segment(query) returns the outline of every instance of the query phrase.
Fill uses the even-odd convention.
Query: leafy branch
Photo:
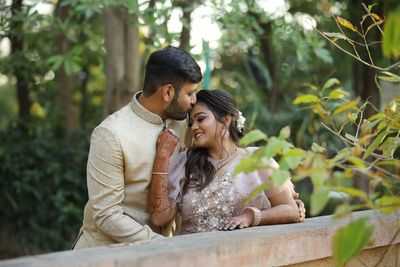
[[[341,33],[331,32],[323,32],[315,27],[313,27],[316,32],[325,39],[337,48],[348,55],[360,62],[374,69],[384,72],[390,71],[400,67],[400,62],[396,62],[388,66],[384,67],[377,66],[374,62],[369,47],[374,44],[381,43],[381,41],[377,41],[368,43],[367,38],[368,33],[375,27],[379,30],[383,38],[384,34],[380,26],[380,25],[384,23],[384,19],[380,18],[377,14],[371,12],[371,8],[367,8],[364,3],[362,6],[366,13],[363,17],[360,23],[360,30],[350,22],[347,20],[338,16],[332,16],[336,23],[340,32]],[[353,32],[357,33],[362,39],[362,42],[359,42],[350,38],[345,32],[342,27],[346,28]],[[364,47],[367,51],[368,57],[369,62],[361,57],[358,52],[356,45]],[[352,46],[353,52],[346,49],[342,46],[337,43],[338,40],[344,40]],[[371,18],[372,23],[368,25],[366,31],[364,26],[367,18]],[[394,50],[394,56],[397,57],[396,50]],[[388,35],[392,33],[387,33]]]

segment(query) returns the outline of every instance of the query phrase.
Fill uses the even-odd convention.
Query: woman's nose
[[[197,130],[198,126],[197,122],[193,121],[191,127],[192,133],[196,128]]]

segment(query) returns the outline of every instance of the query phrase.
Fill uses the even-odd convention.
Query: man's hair
[[[198,83],[203,79],[199,65],[195,61],[185,50],[172,46],[168,46],[160,50],[153,52],[150,56],[146,65],[143,92],[144,96],[150,96],[154,94],[158,88],[166,84],[170,84],[175,87],[177,95],[185,82]]]

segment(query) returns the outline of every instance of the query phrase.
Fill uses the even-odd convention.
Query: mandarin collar
[[[131,108],[135,114],[136,114],[141,118],[146,121],[153,124],[160,125],[164,125],[164,122],[160,116],[156,114],[151,112],[145,108],[139,103],[138,99],[142,92],[143,91],[139,91],[134,94],[131,104]]]

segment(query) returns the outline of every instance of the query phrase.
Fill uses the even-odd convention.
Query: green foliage
[[[324,209],[327,204],[329,200],[329,195],[330,189],[326,187],[320,187],[319,190],[314,190],[313,194],[311,196],[311,209],[310,213],[313,215],[321,214],[319,213]]]
[[[398,6],[398,8],[388,14],[384,27],[384,30],[385,34],[383,38],[383,42],[382,46],[383,52],[386,57],[394,56],[395,58],[399,58],[400,56],[400,32],[398,28],[398,25],[400,25],[400,6]]]
[[[296,19],[297,14],[308,14],[316,19],[318,26],[332,28],[330,6],[337,2],[332,0],[322,2],[288,0],[290,8],[286,16],[276,17],[265,12],[258,1],[231,1],[228,8],[226,1],[215,1],[195,2],[212,6],[216,11],[215,19],[220,23],[222,34],[218,49],[210,51],[214,61],[212,87],[225,89],[233,93],[240,108],[250,119],[250,129],[258,128],[243,139],[242,144],[246,146],[251,143],[263,144],[259,150],[238,166],[238,171],[251,172],[258,168],[269,168],[271,156],[279,161],[280,171],[273,171],[273,183],[281,184],[292,172],[294,181],[312,181],[314,188],[311,203],[312,214],[317,214],[325,207],[328,194],[320,193],[335,190],[361,200],[361,204],[347,202],[337,208],[336,216],[346,216],[350,211],[367,207],[379,207],[387,213],[398,207],[400,186],[397,178],[399,137],[396,133],[398,126],[398,99],[388,105],[387,109],[370,118],[363,116],[364,104],[341,86],[351,80],[349,75],[352,62],[330,50],[326,42],[311,31],[304,29]],[[80,0],[61,0],[58,7],[67,7],[69,13],[61,19],[58,12],[51,14],[40,14],[25,0],[22,12],[11,18],[9,4],[0,6],[0,38],[19,36],[24,40],[23,52],[0,57],[0,74],[8,77],[8,83],[0,88],[0,134],[1,186],[4,191],[1,198],[3,221],[2,228],[18,233],[18,239],[30,249],[54,250],[67,248],[81,222],[80,217],[86,195],[84,167],[86,163],[88,129],[93,128],[100,119],[105,84],[104,69],[104,33],[102,14],[107,7],[122,7],[127,13],[126,23],[132,23],[128,15],[137,14],[141,28],[140,50],[145,61],[150,51],[169,43],[178,44],[179,33],[170,33],[167,26],[177,8],[176,1],[156,1],[155,7],[150,5],[151,1],[110,0],[105,2]],[[62,69],[75,77],[74,101],[80,112],[80,132],[66,139],[60,128],[60,118],[53,116],[60,108],[57,72]],[[43,111],[42,120],[36,123],[16,123],[16,104],[9,99],[15,98],[15,75],[12,70],[17,68],[22,77],[27,77],[29,92],[35,107]],[[373,195],[367,196],[351,187],[355,174],[369,176]],[[381,71],[376,79],[392,82],[400,82],[397,72]],[[372,13],[363,19],[374,19],[378,22],[367,25],[369,31],[377,29],[383,20]],[[345,33],[325,33],[337,43],[349,40]],[[389,33],[384,47],[395,53],[394,35]],[[354,33],[355,25],[346,20],[339,20],[347,31]],[[69,48],[61,52],[59,37],[66,37]],[[22,31],[9,28],[13,20],[23,23]],[[332,75],[333,62],[337,79],[333,78],[324,83],[324,78]],[[292,100],[302,90],[308,90],[301,94],[294,105]]]
[[[272,179],[273,185],[280,186],[291,174],[293,181],[299,181],[309,177],[312,182],[313,192],[310,199],[311,205],[311,215],[317,215],[328,205],[330,192],[339,192],[350,198],[337,207],[334,218],[342,218],[348,215],[351,211],[361,209],[377,209],[386,214],[394,212],[400,208],[399,171],[400,161],[398,157],[400,150],[400,99],[393,99],[382,112],[378,112],[370,117],[366,117],[364,112],[369,103],[361,103],[359,98],[352,99],[339,88],[340,82],[336,79],[330,79],[320,88],[313,86],[293,101],[299,105],[303,105],[311,112],[318,116],[323,126],[329,133],[343,142],[344,147],[338,151],[329,151],[326,147],[313,143],[309,150],[297,148],[287,141],[289,131],[286,127],[282,129],[279,137],[267,137],[258,131],[252,131],[250,136],[245,137],[246,143],[252,140],[257,141],[264,139],[265,143],[253,154],[238,165],[235,172],[249,172],[261,167],[273,169]],[[337,265],[341,266],[362,249],[372,235],[373,229],[367,225],[365,220],[361,219],[350,224],[338,232],[334,239],[334,257]],[[353,183],[360,174],[369,180],[370,194],[354,187]],[[263,163],[274,157],[279,159],[280,169],[276,169]],[[255,132],[264,138],[255,138]]]
[[[373,226],[367,224],[367,218],[360,218],[353,221],[344,227],[338,230],[333,239],[333,257],[337,266],[343,266],[348,261],[362,250],[364,246],[368,244],[372,235],[374,230]]]
[[[240,144],[243,146],[247,146],[252,143],[254,143],[258,141],[265,140],[267,137],[263,132],[257,129],[258,130],[254,130],[246,134],[247,135],[240,140]]]
[[[2,216],[0,228],[12,233],[15,238],[26,253],[31,253],[35,251],[51,251],[68,249],[76,235],[81,224],[84,204],[87,200],[85,163],[88,149],[88,132],[76,133],[65,141],[57,135],[55,130],[48,121],[34,121],[30,122],[15,123],[0,132],[0,187],[2,191],[0,195],[0,212]]]
[[[243,113],[252,118],[250,129],[257,128],[262,130],[269,135],[276,135],[278,130],[289,124],[300,127],[304,118],[297,108],[291,103],[290,99],[302,83],[325,76],[331,71],[329,66],[333,61],[332,55],[326,47],[326,42],[309,30],[305,30],[295,18],[297,14],[289,12],[288,17],[293,16],[294,20],[288,21],[284,16],[280,17],[266,13],[259,1],[232,1],[228,10],[221,0],[216,2],[214,7],[217,11],[217,20],[222,28],[221,45],[217,51],[218,55],[213,72],[213,87],[221,87],[229,91],[234,95],[239,106]],[[298,132],[295,126],[293,133]],[[313,138],[311,135],[304,138]]]

